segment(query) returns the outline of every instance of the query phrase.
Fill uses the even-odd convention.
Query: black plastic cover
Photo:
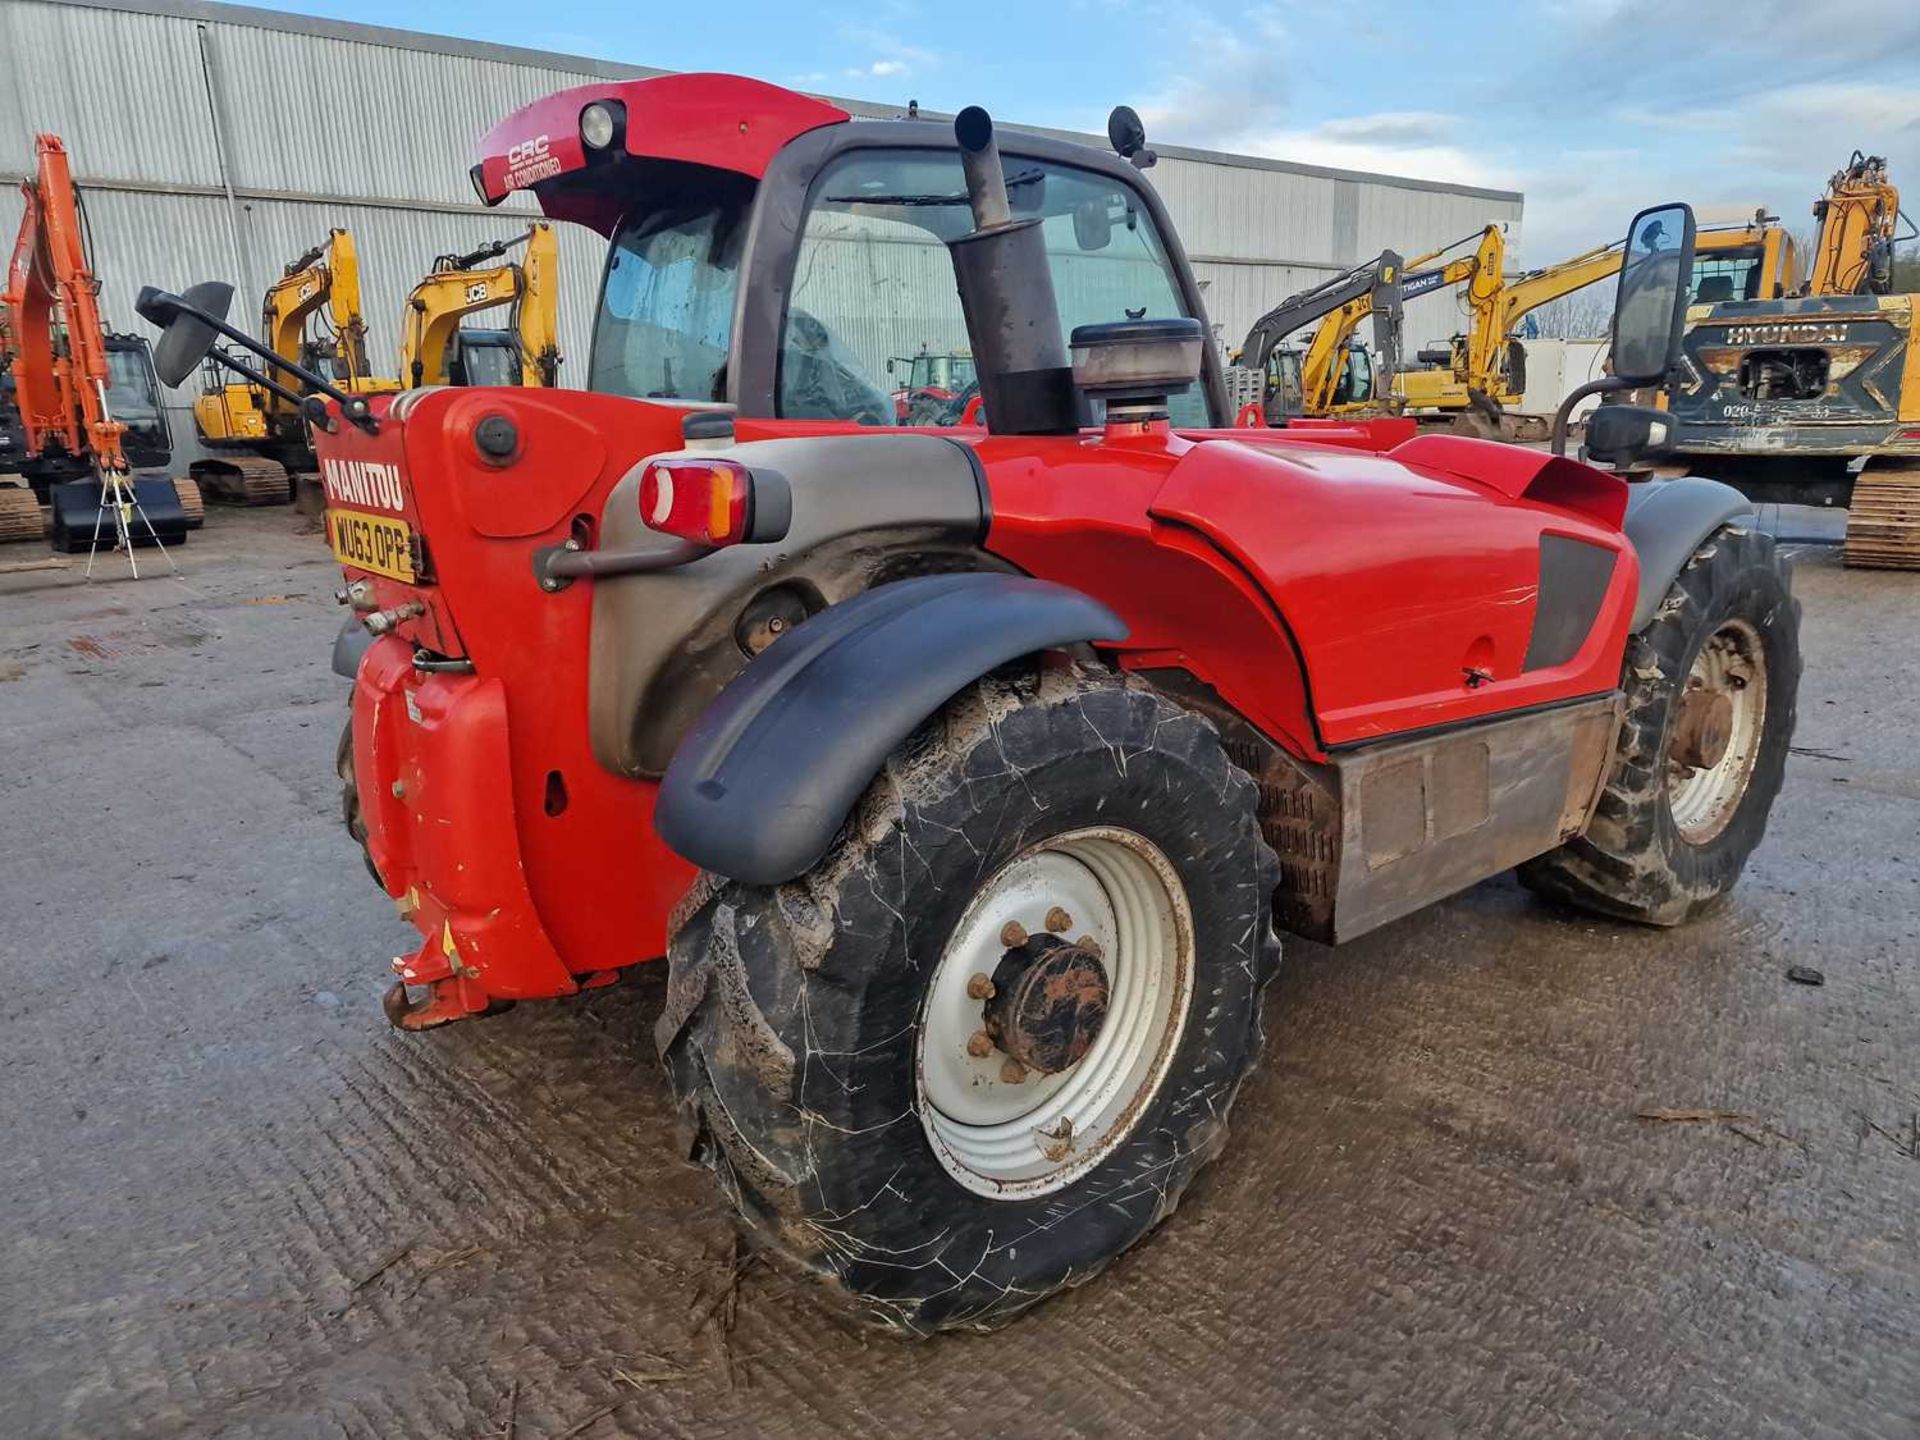
[[[998,573],[966,573],[910,579],[877,587],[813,616],[758,655],[703,713],[677,749],[661,783],[653,823],[667,846],[702,868],[750,884],[779,884],[806,872],[822,858],[855,802],[892,751],[967,683],[1020,656],[1077,642],[1123,640],[1128,628],[1110,609],[1085,594],[1054,583]]]
[[[1622,528],[1636,550],[1640,565],[1639,587],[1631,628],[1636,634],[1651,622],[1663,599],[1697,548],[1719,527],[1752,515],[1752,504],[1734,488],[1703,477],[1688,476],[1667,480],[1651,480],[1630,485],[1627,509]]]

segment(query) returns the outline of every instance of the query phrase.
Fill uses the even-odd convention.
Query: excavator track
[[[40,541],[46,537],[46,527],[42,510],[32,489],[25,485],[0,485],[0,543]]]
[[[1856,478],[1850,503],[1842,557],[1846,566],[1858,568],[1920,570],[1920,467],[1876,468],[1871,462]]]
[[[203,529],[205,518],[204,498],[198,484],[194,479],[184,476],[175,476],[172,481],[182,509],[187,517],[187,529]]]
[[[287,503],[291,497],[291,483],[286,469],[278,462],[261,457],[236,455],[196,461],[190,466],[191,478],[197,485],[203,500],[218,504],[257,506]]]

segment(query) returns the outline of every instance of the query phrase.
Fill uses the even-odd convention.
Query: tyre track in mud
[[[1795,754],[1769,835],[1733,903],[1690,931],[1646,932],[1556,913],[1500,879],[1337,953],[1291,943],[1267,1010],[1268,1060],[1243,1088],[1226,1157],[1199,1180],[1170,1226],[1103,1275],[999,1334],[908,1346],[849,1334],[764,1266],[739,1265],[705,1177],[681,1163],[649,1036],[664,976],[415,1038],[389,1032],[377,1009],[385,959],[409,941],[339,830],[329,778],[341,687],[326,671],[332,577],[280,513],[220,514],[181,556],[199,596],[156,588],[4,590],[0,723],[27,748],[0,847],[6,911],[0,1006],[0,1202],[11,1221],[0,1279],[0,1434],[26,1436],[468,1436],[501,1431],[512,1404],[520,1437],[553,1437],[619,1401],[580,1436],[963,1435],[1013,1424],[1030,1435],[1317,1434],[1905,1436],[1920,1414],[1920,1162],[1896,1142],[1920,1095],[1910,1051],[1920,1018],[1920,806],[1899,788],[1913,778],[1920,675],[1904,656],[1920,615],[1920,585],[1805,558],[1806,690]],[[65,640],[141,621],[218,638],[83,657]],[[1694,1105],[1752,1115],[1751,1123],[1660,1123],[1638,1111]],[[99,763],[103,728],[147,726],[120,770]],[[1819,990],[1785,983],[1789,963],[1825,969]]]

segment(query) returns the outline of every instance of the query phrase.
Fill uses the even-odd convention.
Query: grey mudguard
[[[1688,476],[1673,479],[1639,482],[1630,486],[1623,529],[1639,557],[1640,577],[1631,630],[1638,632],[1651,622],[1661,602],[1693,553],[1716,529],[1741,516],[1754,513],[1747,498],[1728,485],[1702,477]]]
[[[684,737],[661,782],[653,823],[670,848],[701,867],[749,884],[778,884],[806,872],[824,855],[851,808],[892,751],[956,692],[1003,663],[1034,652],[1081,642],[1123,640],[1128,628],[1110,609],[1078,591],[1045,581],[996,573],[962,573],[899,581],[872,589],[811,617],[754,659],[712,702]]]
[[[356,679],[360,662],[377,638],[367,631],[358,617],[347,619],[335,639],[332,655],[332,668],[335,673],[350,680]]]

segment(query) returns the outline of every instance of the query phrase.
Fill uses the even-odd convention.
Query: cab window
[[[947,243],[972,229],[958,154],[944,151],[853,151],[832,163],[815,183],[800,243],[781,339],[777,412],[785,418],[832,419],[870,425],[956,425],[967,416],[978,389]],[[1010,201],[1017,214],[1041,217],[1063,334],[1084,323],[1186,315],[1160,236],[1132,188],[1091,171],[1009,155],[1006,162]],[[1205,395],[1198,385],[1170,403],[1176,425],[1209,425]]]
[[[669,182],[645,189],[613,233],[590,356],[588,389],[635,397],[708,401],[726,399],[727,365],[740,263],[753,184],[744,178],[684,166],[673,169]]]

